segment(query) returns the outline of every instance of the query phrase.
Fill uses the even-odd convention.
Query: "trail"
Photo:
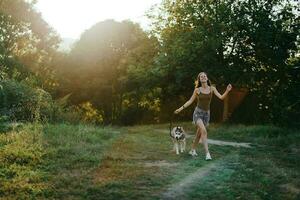
[[[251,143],[242,143],[238,142],[224,141],[220,140],[208,139],[208,144],[218,145],[223,146],[230,146],[237,147],[252,148]],[[164,129],[156,129],[157,131],[165,133],[169,133],[169,131]],[[190,138],[194,137],[194,136],[190,134],[186,134],[186,138]]]
[[[228,161],[228,160],[233,161],[232,158],[235,160],[238,160],[238,155],[229,155],[217,161],[209,161],[212,162],[208,164],[203,167],[200,168],[196,171],[190,174],[180,181],[180,182],[170,185],[166,191],[162,194],[162,198],[165,199],[185,199],[187,198],[187,194],[193,190],[193,186],[201,184],[205,184],[206,183],[202,180],[207,176],[217,177],[220,173],[223,173],[224,169],[229,168],[227,167]]]

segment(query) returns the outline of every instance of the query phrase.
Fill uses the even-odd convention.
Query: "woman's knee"
[[[206,133],[205,127],[200,125],[198,127],[197,125],[198,133],[199,131],[202,135],[205,131]]]
[[[198,131],[200,134],[200,135],[204,136],[202,135],[206,136],[207,135],[207,131],[206,131],[205,127],[198,127]]]
[[[199,119],[196,124],[198,128],[200,128],[204,127],[204,124],[202,120],[200,119]]]

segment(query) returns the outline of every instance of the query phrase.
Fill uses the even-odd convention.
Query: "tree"
[[[153,8],[149,15],[153,22],[153,34],[157,36],[161,44],[160,55],[160,62],[165,71],[164,78],[168,84],[164,92],[166,102],[167,97],[189,91],[185,95],[191,95],[192,81],[200,71],[206,71],[215,83],[219,85],[231,82],[237,87],[249,87],[259,99],[259,103],[263,104],[260,114],[266,113],[264,109],[270,109],[273,97],[278,95],[279,86],[297,78],[288,77],[296,75],[287,72],[293,67],[288,61],[299,56],[299,47],[296,46],[299,39],[299,14],[296,10],[296,6],[292,1],[278,0],[274,1],[266,0],[213,0],[165,0],[159,7]],[[294,94],[289,101],[293,105]],[[276,110],[274,106],[273,113]]]
[[[122,103],[124,95],[132,85],[133,81],[128,79],[128,73],[135,77],[133,70],[137,69],[141,71],[146,71],[146,69],[152,62],[153,54],[155,54],[155,39],[149,37],[140,27],[140,26],[129,21],[117,22],[113,20],[107,20],[96,24],[82,34],[80,39],[74,46],[67,59],[68,64],[59,70],[62,78],[61,81],[62,89],[67,93],[72,93],[72,97],[73,103],[78,104],[86,101],[90,101],[99,109],[104,111],[106,123],[116,121],[122,113]],[[138,90],[144,86],[135,86],[133,90]],[[141,73],[139,76],[143,76]]]
[[[15,78],[19,80],[27,79],[30,74],[34,77],[38,77],[36,84],[46,89],[50,90],[53,86],[54,81],[53,76],[53,70],[49,66],[51,62],[53,54],[55,54],[60,40],[56,33],[53,30],[42,18],[40,13],[35,10],[34,5],[37,1],[13,0],[0,0],[0,64],[2,73],[6,73],[11,78]]]

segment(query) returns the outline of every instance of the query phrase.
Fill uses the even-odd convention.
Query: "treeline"
[[[189,98],[192,93],[196,76],[201,71],[206,71],[211,81],[220,88],[230,82],[237,88],[248,88],[250,92],[244,102],[231,117],[233,122],[254,123],[271,123],[299,126],[300,108],[299,92],[300,87],[299,18],[296,1],[274,0],[221,0],[215,1],[205,0],[163,0],[161,4],[151,9],[147,14],[152,22],[151,32],[146,32],[137,24],[130,21],[118,22],[111,20],[100,22],[84,32],[68,54],[56,51],[61,38],[51,29],[34,8],[35,1],[10,0],[0,0],[0,70],[1,76],[0,109],[1,115],[10,120],[43,120],[51,122],[67,122],[76,123],[83,122],[103,124],[128,124],[156,122],[163,122],[169,120],[171,112]],[[187,112],[181,117],[189,120],[191,113]]]

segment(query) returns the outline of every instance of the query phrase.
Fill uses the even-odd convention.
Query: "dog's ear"
[[[181,129],[184,133],[185,131],[183,127],[182,126]]]
[[[174,127],[171,132],[173,133],[171,134],[175,134],[176,130],[177,132],[177,127]]]

